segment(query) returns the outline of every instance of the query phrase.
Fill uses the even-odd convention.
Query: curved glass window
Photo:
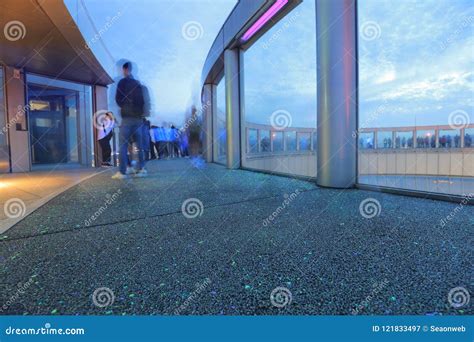
[[[311,133],[298,133],[298,147],[299,151],[307,151],[311,150]]]
[[[272,132],[272,152],[281,152],[284,150],[283,145],[283,132]]]
[[[377,133],[377,148],[380,149],[386,149],[391,148],[393,147],[392,142],[393,144],[393,133],[390,131],[380,131],[378,132]]]
[[[269,152],[271,151],[271,147],[270,132],[269,130],[261,130],[259,131],[260,135],[260,152]]]
[[[255,129],[248,129],[249,140],[248,141],[249,146],[248,147],[248,152],[251,153],[257,153],[258,151],[258,131]]]
[[[395,148],[401,149],[400,148],[404,149],[409,148],[413,148],[413,132],[411,131],[409,132],[396,132],[395,143]]]
[[[216,91],[217,101],[217,105],[216,120],[214,137],[216,149],[215,153],[217,158],[216,162],[224,164],[226,163],[227,157],[226,159],[227,149],[226,144],[227,140],[226,125],[226,120],[225,87],[225,78],[221,78],[223,79],[218,83]]]
[[[416,144],[417,148],[435,148],[436,146],[435,130],[421,130],[417,132],[417,139]]]
[[[292,152],[297,150],[296,131],[288,131],[287,133],[286,131],[285,137],[286,151]]]
[[[464,147],[474,147],[474,128],[467,128],[465,129],[464,142]]]
[[[359,72],[358,76],[359,104],[359,124],[362,128],[367,121],[377,132],[377,153],[368,154],[366,150],[359,148],[359,182],[366,184],[459,195],[474,193],[474,169],[468,164],[473,162],[467,151],[459,151],[460,146],[470,144],[462,130],[467,122],[469,129],[474,120],[474,104],[472,95],[474,75],[473,33],[474,25],[474,8],[471,0],[407,0],[395,2],[391,0],[358,0],[358,40]]]
[[[374,141],[374,132],[364,132],[359,134],[359,148],[362,149],[374,149],[375,146]]]
[[[460,130],[440,130],[438,134],[438,146],[441,148],[457,148],[461,147],[461,139]]]
[[[317,113],[316,108],[316,42],[315,1],[303,1],[254,43],[244,54],[244,76],[245,116],[243,120],[245,146],[253,145],[248,142],[255,137],[247,128],[258,128],[261,152],[268,152],[257,157],[252,156],[253,150],[242,156],[242,165],[247,168],[307,176],[316,178],[316,153],[311,148],[311,132],[316,130]],[[301,162],[302,158],[308,158],[307,166],[295,165],[296,162]],[[272,150],[268,148],[270,130],[271,132]],[[268,159],[277,159],[277,162],[268,162]]]

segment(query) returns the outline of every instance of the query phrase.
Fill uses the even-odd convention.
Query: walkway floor
[[[448,294],[451,289],[460,286],[472,289],[474,208],[451,203],[356,190],[321,189],[309,182],[240,170],[230,171],[218,165],[205,165],[201,168],[193,168],[188,160],[150,162],[148,178],[119,181],[110,179],[111,171],[97,175],[58,196],[0,236],[1,279],[0,310],[8,314],[246,314],[473,314],[472,303],[456,310],[448,303]],[[379,208],[377,217],[368,218],[361,216],[360,204],[368,198]],[[287,288],[280,293],[272,303],[271,293],[278,287]],[[441,222],[448,216],[452,217],[445,225]],[[364,216],[372,215],[368,206]]]
[[[2,209],[0,212],[0,234],[3,233],[26,216],[56,196],[69,188],[94,175],[98,172],[97,169],[87,168],[73,168],[75,169],[59,170],[38,171],[26,173],[0,174],[0,205]]]

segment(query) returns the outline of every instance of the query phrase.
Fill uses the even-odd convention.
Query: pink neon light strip
[[[242,37],[242,41],[247,41],[267,23],[271,18],[285,6],[288,2],[288,0],[277,0],[255,23],[248,29]]]

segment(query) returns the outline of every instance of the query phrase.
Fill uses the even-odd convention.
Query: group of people
[[[121,121],[119,139],[119,171],[112,176],[113,179],[125,179],[133,175],[137,177],[146,177],[145,161],[153,159],[164,159],[189,156],[188,146],[189,142],[188,132],[178,129],[173,125],[161,127],[151,125],[150,121],[146,119],[147,113],[147,91],[132,75],[132,65],[129,61],[122,65],[123,78],[118,82],[115,100],[120,109]],[[110,142],[114,135],[114,130],[116,122],[112,112],[107,112],[103,117],[98,128],[98,140],[102,153],[102,166],[112,166],[111,159],[111,149]],[[138,160],[132,160],[135,154]]]
[[[174,125],[162,127],[151,125],[148,119],[145,123],[145,128],[148,134],[144,136],[147,141],[144,143],[145,153],[145,160],[156,159],[164,159],[182,157],[189,157],[188,146],[188,137],[186,132],[176,128]]]

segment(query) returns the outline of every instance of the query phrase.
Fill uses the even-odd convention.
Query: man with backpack
[[[139,177],[145,177],[147,174],[145,167],[143,139],[143,121],[145,109],[145,100],[142,85],[132,77],[132,66],[130,62],[125,62],[122,68],[124,77],[118,83],[115,99],[121,110],[121,114],[122,120],[120,128],[119,143],[119,150],[120,170],[111,178],[116,179],[125,179],[129,177],[129,172],[127,172],[128,158],[128,145],[132,139],[136,142],[138,150],[138,169],[134,176]]]

